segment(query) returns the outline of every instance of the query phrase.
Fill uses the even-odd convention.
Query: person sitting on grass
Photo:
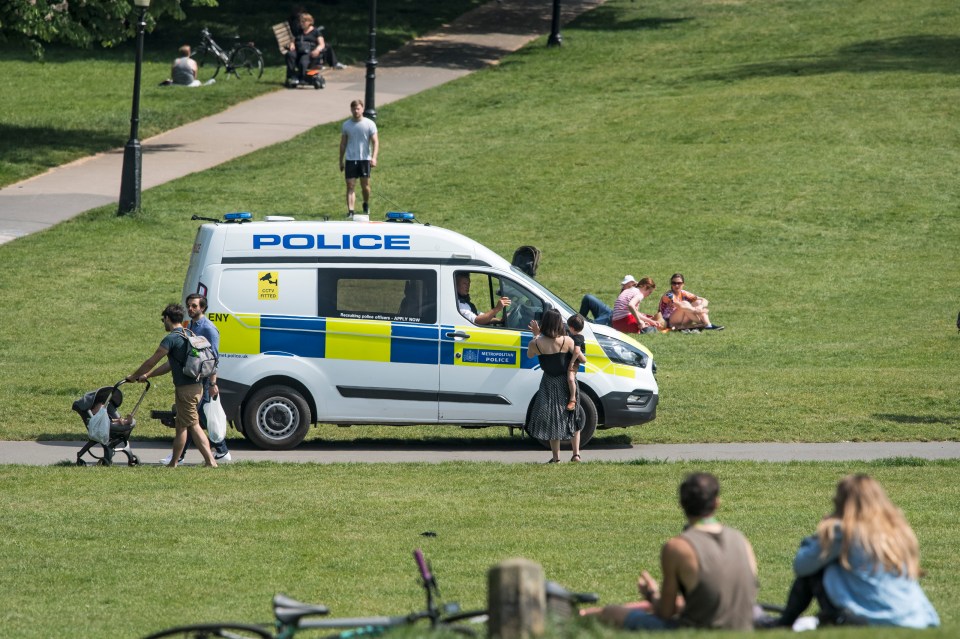
[[[723,629],[745,631],[754,628],[754,608],[757,592],[757,564],[751,544],[740,531],[720,524],[715,515],[719,502],[719,482],[713,474],[699,472],[687,476],[679,486],[679,502],[688,521],[682,533],[666,542],[661,550],[662,587],[644,570],[638,581],[638,591],[645,601],[624,605],[608,606],[598,611],[600,620],[608,625],[629,630],[663,630],[683,628]]]
[[[650,296],[657,286],[650,277],[644,277],[638,282],[630,275],[626,275],[621,283],[622,290],[615,303],[612,314],[612,327],[623,333],[653,333],[664,325],[659,315],[653,316],[639,312],[639,305],[642,300]]]
[[[775,625],[791,627],[815,597],[820,607],[819,623],[833,625],[873,625],[918,628],[936,627],[940,625],[939,617],[917,581],[921,574],[917,538],[903,514],[892,502],[878,482],[866,474],[848,475],[838,483],[833,501],[833,511],[821,520],[815,533],[802,541],[793,563],[796,579],[792,586],[784,612]]]
[[[671,278],[671,289],[661,298],[659,312],[668,327],[673,330],[691,331],[708,330],[724,330],[723,326],[711,324],[708,313],[708,300],[687,291],[683,290],[685,279],[682,273],[675,273]]]

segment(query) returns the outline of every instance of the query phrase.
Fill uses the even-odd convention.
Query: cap
[[[623,279],[619,285],[624,286],[631,282],[636,284],[637,280],[631,275],[626,275]]]

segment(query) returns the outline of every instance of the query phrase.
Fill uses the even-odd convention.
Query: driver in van
[[[456,284],[458,308],[459,312],[467,319],[472,322],[479,325],[486,325],[498,322],[497,314],[510,305],[511,301],[509,297],[501,296],[498,301],[495,307],[483,313],[478,313],[477,307],[471,302],[469,293],[471,284],[470,275],[467,273],[456,273]]]

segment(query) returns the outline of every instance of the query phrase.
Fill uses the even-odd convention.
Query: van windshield
[[[527,274],[515,266],[511,266],[513,275],[524,282],[528,286],[544,294],[548,301],[562,312],[563,315],[572,315],[578,313],[558,296],[545,287],[543,284],[532,278]]]

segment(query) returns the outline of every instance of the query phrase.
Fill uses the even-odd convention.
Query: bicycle
[[[271,601],[275,620],[272,631],[268,624],[220,623],[207,623],[187,625],[171,628],[149,635],[143,639],[163,639],[167,638],[196,639],[226,638],[231,639],[290,639],[303,630],[339,630],[328,639],[355,639],[378,636],[395,628],[412,625],[422,620],[428,620],[431,629],[445,628],[456,633],[472,637],[478,634],[474,629],[464,624],[473,621],[486,621],[486,610],[463,612],[457,603],[438,604],[439,590],[435,579],[421,551],[417,549],[413,554],[420,572],[421,582],[426,594],[426,609],[399,616],[383,616],[311,619],[310,617],[325,617],[330,611],[325,605],[304,603],[281,594],[275,595]]]
[[[211,53],[216,64],[216,68],[211,77],[216,78],[222,66],[228,76],[231,74],[239,79],[241,75],[254,76],[257,80],[263,75],[264,64],[262,53],[255,47],[253,42],[240,43],[237,35],[233,46],[227,52],[216,42],[208,29],[204,27],[201,32],[201,41],[190,57],[198,60],[198,66],[203,66],[206,61],[206,54]]]

